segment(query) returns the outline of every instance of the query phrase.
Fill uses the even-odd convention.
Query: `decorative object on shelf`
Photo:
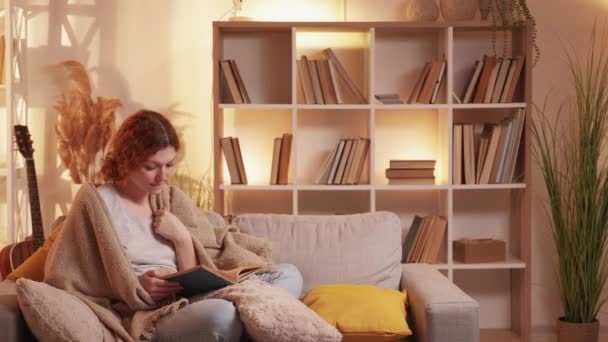
[[[436,0],[407,0],[403,8],[404,18],[405,21],[427,22],[431,22],[436,21],[439,17],[439,8],[435,1]]]
[[[480,4],[482,12],[483,19],[485,11],[489,12],[486,16],[491,16],[492,23],[497,26],[502,26],[511,25],[520,26],[529,21],[531,26],[532,44],[534,52],[534,58],[533,67],[537,64],[540,58],[540,51],[536,41],[537,35],[536,21],[527,4],[526,0],[480,0]],[[507,56],[507,32],[503,29],[503,56]],[[496,30],[494,30],[492,40],[494,52],[496,55],[496,43],[497,39],[496,34]]]
[[[504,262],[506,259],[506,245],[505,241],[493,239],[494,238],[484,238],[480,239],[462,239],[453,241],[453,257],[455,261],[466,263]]]
[[[242,9],[243,0],[233,0],[232,16],[227,19],[230,21],[252,21],[256,20],[252,17],[248,16],[243,16],[239,15],[239,12],[243,10]]]
[[[480,3],[476,0],[440,0],[441,12],[442,16],[445,21],[454,21],[473,20],[477,11]]]
[[[76,184],[91,182],[95,183],[99,181],[98,174],[101,158],[105,152],[105,148],[115,129],[115,110],[122,105],[118,99],[97,96],[97,102],[91,98],[91,84],[85,68],[81,63],[72,60],[63,62],[59,66],[67,77],[67,84],[64,88],[55,106],[58,113],[58,122],[55,128],[58,139],[58,151],[63,164],[69,170],[70,176]]]
[[[598,29],[594,26],[584,60],[577,58],[579,51],[565,50],[575,97],[571,99],[571,106],[561,106],[548,117],[547,98],[544,107],[537,108],[538,118],[532,122],[531,131],[534,140],[533,154],[541,169],[548,194],[546,208],[551,214],[550,227],[556,248],[559,287],[564,316],[557,321],[558,341],[598,341],[598,312],[606,300],[605,292],[608,276],[608,252],[605,247],[608,240],[608,192],[608,167],[602,154],[608,133],[608,50],[605,27],[598,35]]]

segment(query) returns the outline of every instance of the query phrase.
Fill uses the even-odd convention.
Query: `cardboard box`
[[[504,241],[492,239],[464,239],[453,241],[453,257],[454,261],[466,263],[502,262],[506,260],[506,244]]]

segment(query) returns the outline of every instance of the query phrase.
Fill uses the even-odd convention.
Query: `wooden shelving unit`
[[[457,104],[450,94],[461,93],[474,62],[485,54],[492,54],[492,25],[474,22],[445,23],[352,22],[214,22],[214,71],[214,174],[216,211],[225,214],[260,212],[295,214],[345,214],[384,210],[394,212],[399,216],[406,232],[415,215],[441,214],[449,221],[446,237],[438,262],[434,266],[480,303],[480,321],[482,341],[528,341],[530,333],[530,252],[531,244],[529,179],[531,159],[530,139],[523,136],[518,169],[524,179],[513,184],[455,185],[452,180],[453,157],[452,130],[453,123],[494,123],[518,110],[531,108],[531,63],[526,64],[512,103]],[[296,61],[304,54],[314,59],[323,58],[322,49],[332,48],[368,101],[363,104],[318,105],[305,103]],[[361,181],[358,185],[326,185],[313,183],[324,160],[340,138],[358,136],[370,139],[370,149]],[[374,93],[398,93],[405,102],[425,62],[433,58],[445,58],[447,65],[446,77],[435,104],[412,104],[384,105],[374,100]],[[452,242],[463,237],[476,238],[494,237],[506,241],[508,257],[505,262],[481,264],[462,264],[453,260]],[[390,159],[436,159],[435,185],[389,185],[384,175]],[[235,59],[251,99],[251,104],[224,103],[225,95],[222,90],[219,62],[226,59]],[[285,133],[294,134],[288,185],[269,185],[274,138]],[[249,185],[231,184],[218,139],[227,136],[238,136]],[[523,55],[531,62],[530,33],[528,26],[507,28],[508,56]]]

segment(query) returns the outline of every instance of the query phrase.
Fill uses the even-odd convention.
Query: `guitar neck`
[[[36,174],[34,161],[31,157],[26,160],[26,168],[28,188],[32,225],[32,232],[35,250],[41,247],[44,242],[44,234],[41,213],[39,195]]]

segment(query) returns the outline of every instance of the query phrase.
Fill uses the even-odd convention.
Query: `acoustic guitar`
[[[29,132],[28,127],[23,125],[14,125],[14,132],[18,149],[21,155],[25,158],[28,190],[32,225],[32,236],[28,236],[24,241],[9,245],[3,248],[0,252],[0,279],[4,279],[10,273],[20,265],[28,258],[39,248],[43,245],[45,239],[41,215],[39,196],[33,153],[32,141]]]

